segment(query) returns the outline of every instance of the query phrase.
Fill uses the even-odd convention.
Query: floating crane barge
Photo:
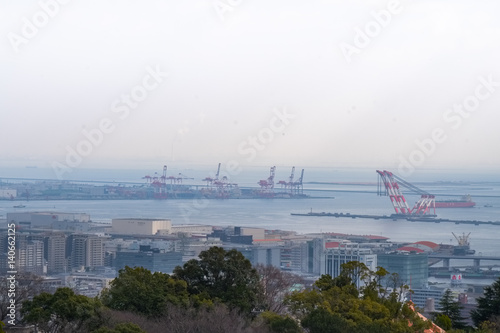
[[[304,213],[290,213],[294,216],[310,216],[323,217],[350,218],[354,219],[359,218],[395,220],[404,219],[411,222],[428,222],[437,223],[446,222],[458,224],[471,224],[478,225],[483,224],[496,225],[500,225],[500,221],[457,220],[451,219],[437,218],[435,212],[436,204],[434,195],[422,190],[390,172],[377,170],[379,176],[378,189],[377,194],[389,196],[396,214],[388,215],[369,215],[363,214],[314,212]],[[421,197],[411,209],[400,189],[399,183],[404,187],[412,191],[421,195]]]

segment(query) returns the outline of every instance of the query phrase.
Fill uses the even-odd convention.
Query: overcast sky
[[[239,0],[141,1],[53,0],[25,1],[0,0],[0,131],[1,135],[0,166],[31,165],[65,168],[86,167],[139,167],[155,165],[186,165],[232,163],[243,165],[283,165],[386,168],[500,168],[500,116],[500,3],[496,1],[401,1]]]

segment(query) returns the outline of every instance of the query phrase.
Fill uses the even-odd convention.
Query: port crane
[[[304,169],[301,170],[301,176],[295,181],[294,182],[295,171],[295,167],[296,166],[292,167],[291,175],[289,177],[288,181],[282,180],[277,183],[277,184],[281,185],[281,188],[285,190],[285,193],[289,193],[289,195],[293,197],[293,196],[302,195],[303,193],[303,181]]]
[[[469,237],[471,233],[470,231],[467,235],[465,232],[460,236],[459,234],[458,236],[454,233],[452,232],[453,235],[459,244],[453,248],[453,254],[456,255],[463,255],[474,254],[476,250],[471,250],[470,248]]]
[[[265,197],[274,197],[274,180],[276,167],[274,166],[270,168],[270,175],[267,179],[263,180],[261,180],[257,183],[261,186],[259,193],[260,196]]]
[[[206,181],[207,183],[207,187],[211,186],[215,182],[219,180],[219,176],[220,172],[221,163],[218,164],[217,172],[215,176],[216,177],[210,177],[210,176],[203,179],[202,181]]]
[[[154,173],[154,176],[147,175],[142,178],[146,179],[146,183],[151,186],[152,186],[154,190],[154,194],[153,194],[155,199],[166,199],[167,197],[166,182],[167,177],[166,174],[167,170],[167,166],[165,164],[163,167],[163,171],[161,176],[158,176],[157,172]]]
[[[278,183],[285,192],[289,192],[291,196],[292,194],[293,196],[293,188],[294,180],[295,166],[293,166],[292,169],[291,174],[289,178],[288,182],[284,180],[279,181]]]
[[[207,177],[202,180],[207,182],[206,188],[202,189],[202,194],[206,197],[222,199],[230,198],[234,193],[239,191],[238,184],[234,183],[230,183],[228,177],[226,176],[219,178],[220,174],[221,163],[218,164],[217,172],[214,177]]]
[[[470,231],[467,235],[464,232],[462,236],[460,236],[454,235],[456,234],[452,232],[453,235],[457,241],[459,246],[469,246],[469,242],[468,240],[471,233]]]
[[[292,183],[292,193],[296,195],[303,195],[303,183],[304,169],[302,169],[300,178],[296,181]]]
[[[384,170],[385,171],[376,170],[379,176],[378,179],[377,195],[384,195],[389,196],[395,210],[396,214],[401,215],[414,216],[429,215],[432,209],[435,216],[435,196],[417,187],[392,173],[392,172]],[[413,208],[410,207],[401,191],[399,184],[405,188],[413,192],[421,195],[421,197],[415,204]]]

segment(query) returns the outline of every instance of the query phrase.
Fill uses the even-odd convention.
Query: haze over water
[[[339,233],[383,235],[393,241],[406,241],[410,242],[426,240],[438,243],[455,244],[452,232],[456,234],[471,233],[470,243],[476,254],[500,256],[500,226],[446,223],[436,223],[325,217],[309,217],[291,216],[290,213],[331,212],[358,214],[391,215],[394,211],[388,197],[380,197],[375,194],[377,177],[374,170],[362,169],[342,169],[310,168],[305,170],[304,181],[304,193],[317,198],[303,199],[240,199],[218,200],[189,199],[183,200],[138,200],[38,201],[25,202],[26,208],[21,209],[13,208],[12,201],[0,201],[0,215],[16,211],[55,211],[88,213],[94,221],[110,222],[113,217],[171,218],[174,224],[204,224],[218,226],[251,226],[272,229],[291,230],[300,233],[337,232]],[[476,203],[475,208],[441,209],[437,211],[438,217],[462,220],[500,221],[500,182],[494,182],[495,177],[488,175],[428,172],[414,177],[419,187],[431,192],[458,195],[470,194]],[[100,180],[144,183],[141,178],[149,171],[141,170],[123,170],[106,173],[101,170],[83,170],[74,176],[84,180]],[[269,177],[269,168],[246,168],[232,180],[244,187],[249,186],[257,188],[257,181]],[[180,172],[196,179],[187,181],[186,184],[202,184],[201,179],[209,175],[209,170],[188,169],[184,170],[172,170],[172,174]],[[288,179],[291,167],[279,167],[277,171],[275,181]],[[3,177],[26,177],[26,170],[19,169],[2,172]],[[366,185],[307,184],[311,182],[368,182],[373,183]],[[29,173],[35,175],[51,174],[43,169],[30,169]],[[410,206],[417,200],[419,196],[405,194]],[[434,183],[424,184],[431,181],[447,181],[441,185]]]

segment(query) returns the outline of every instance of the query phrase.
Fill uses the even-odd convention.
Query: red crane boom
[[[376,170],[379,176],[378,193],[380,195],[388,195],[395,210],[396,214],[407,215],[421,215],[430,214],[431,209],[434,209],[434,216],[435,214],[435,196],[427,192],[422,190],[390,172],[385,170],[384,171]],[[398,182],[404,187],[411,191],[421,195],[421,198],[417,201],[411,210],[405,198],[400,189]],[[382,184],[384,185],[385,191],[382,190]]]

